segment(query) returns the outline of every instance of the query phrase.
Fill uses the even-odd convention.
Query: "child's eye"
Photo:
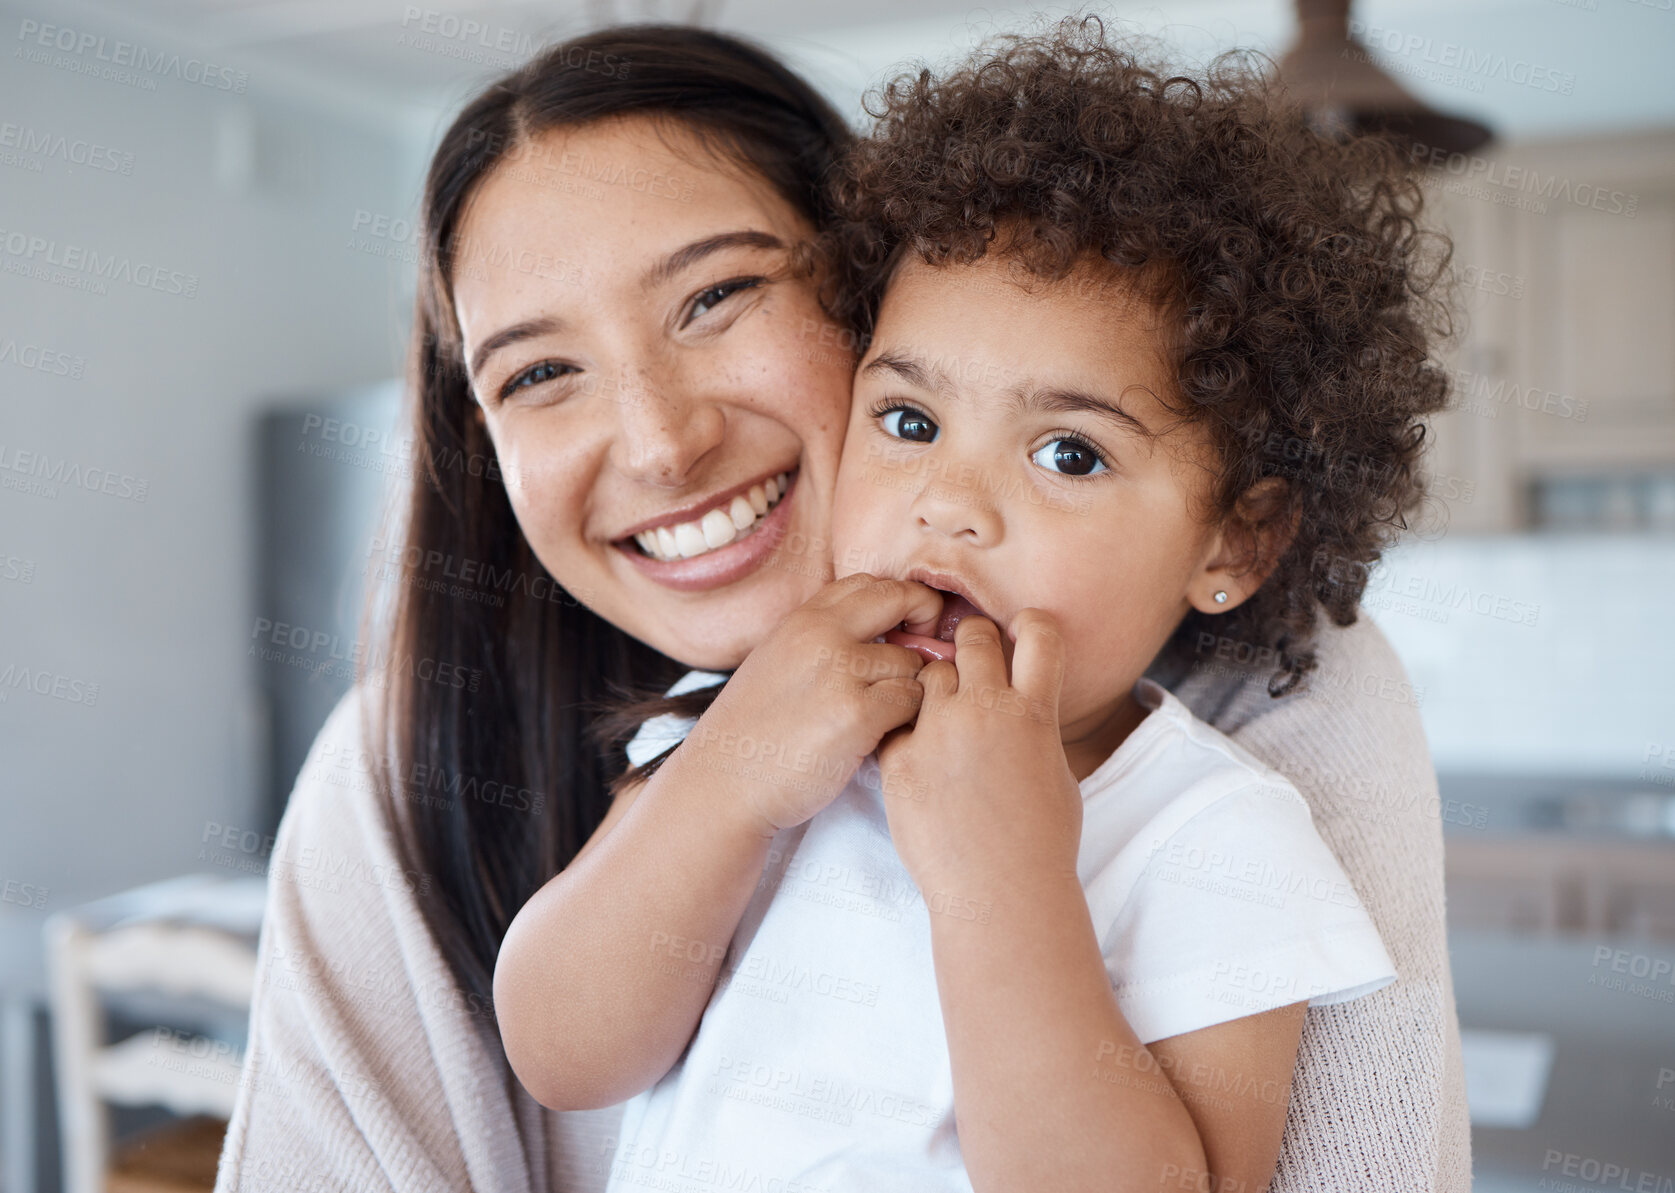
[[[1062,437],[1046,443],[1032,455],[1032,461],[1042,468],[1072,476],[1089,476],[1108,469],[1108,465],[1093,446],[1079,439]]]
[[[908,407],[897,406],[877,413],[881,420],[885,432],[891,436],[913,442],[924,443],[935,442],[940,427],[921,411]]]

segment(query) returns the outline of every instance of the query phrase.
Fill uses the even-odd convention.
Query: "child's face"
[[[900,268],[883,301],[874,340],[860,366],[834,504],[835,574],[865,571],[959,591],[1000,627],[1010,663],[1008,629],[1017,612],[1030,606],[1054,613],[1065,636],[1067,664],[1059,709],[1065,737],[1091,732],[1128,703],[1129,691],[1189,609],[1189,596],[1214,581],[1203,573],[1220,549],[1220,535],[1203,518],[1210,490],[1210,455],[1203,428],[1177,419],[1153,395],[1171,393],[1157,313],[1091,266],[1059,282],[1019,286],[1006,258],[992,251],[975,265],[932,268],[915,260]]]

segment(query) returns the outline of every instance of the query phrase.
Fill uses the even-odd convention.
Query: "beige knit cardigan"
[[[458,992],[420,909],[433,892],[429,876],[404,871],[394,848],[391,819],[373,795],[354,692],[336,708],[313,747],[285,813],[273,854],[246,1064],[221,1162],[217,1193],[416,1193],[457,1189],[487,1193],[591,1193],[604,1187],[621,1109],[550,1113],[523,1092],[505,1063],[490,1014]],[[1458,1031],[1444,932],[1442,842],[1436,782],[1411,689],[1384,636],[1365,618],[1356,626],[1322,632],[1320,668],[1304,692],[1273,700],[1264,689],[1266,670],[1215,657],[1185,677],[1156,674],[1196,713],[1294,781],[1376,924],[1400,977],[1372,996],[1308,1011],[1274,1190],[1288,1193],[1386,1190],[1466,1192],[1470,1185],[1469,1133]]]

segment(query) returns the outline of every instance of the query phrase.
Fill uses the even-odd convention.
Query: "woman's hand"
[[[915,678],[924,662],[913,650],[872,640],[902,622],[931,620],[940,613],[942,595],[922,584],[855,574],[829,584],[790,615],[744,661],[680,748],[695,755],[687,761],[738,778],[737,789],[765,836],[803,822],[832,801],[885,733],[911,720],[920,708],[921,689]]]
[[[930,663],[917,676],[924,697],[914,727],[890,733],[878,749],[886,811],[895,848],[933,911],[940,900],[963,914],[1022,882],[1076,875],[1082,816],[1081,790],[1065,758],[1058,721],[1058,700],[1064,669],[1064,646],[1054,618],[1040,610],[1026,609],[1015,620],[1016,643],[1010,679],[998,629],[990,619],[974,616],[962,619],[955,632],[955,659]]]

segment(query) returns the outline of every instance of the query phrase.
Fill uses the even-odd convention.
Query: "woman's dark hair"
[[[1205,424],[1218,452],[1213,515],[1226,520],[1259,482],[1280,477],[1285,497],[1260,517],[1296,529],[1263,586],[1239,607],[1219,616],[1189,612],[1167,652],[1200,663],[1199,642],[1234,642],[1276,662],[1269,693],[1289,692],[1315,665],[1313,641],[1320,612],[1340,626],[1353,623],[1370,568],[1422,501],[1423,418],[1445,407],[1449,382],[1431,353],[1451,327],[1447,241],[1420,226],[1421,190],[1409,158],[1379,139],[1331,140],[1315,134],[1259,61],[1229,54],[1195,77],[1172,74],[1108,38],[1099,19],[1070,17],[1041,35],[1001,38],[940,79],[927,70],[901,76],[868,100],[877,130],[854,147],[835,183],[837,214],[827,233],[829,302],[865,343],[890,277],[909,256],[939,266],[1001,253],[1024,275],[1060,280],[1090,258],[1115,265],[1170,316],[1175,394],[1157,395],[1183,419]]]
[[[382,667],[362,677],[367,717],[363,725],[380,794],[392,808],[408,864],[429,884],[420,904],[461,988],[489,1004],[495,958],[509,923],[531,894],[569,863],[602,820],[610,802],[610,781],[625,765],[621,747],[588,732],[597,710],[627,694],[662,690],[684,668],[595,615],[554,584],[520,531],[467,380],[450,286],[463,213],[476,188],[503,162],[515,162],[542,133],[637,113],[672,120],[764,179],[817,229],[828,219],[825,177],[851,135],[841,117],[811,87],[767,53],[733,37],[686,27],[650,25],[606,29],[554,46],[471,101],[445,133],[433,157],[424,192],[422,254],[409,368],[415,465],[405,516],[400,582],[391,609],[375,615]],[[463,598],[458,582],[435,582],[469,572],[479,580]]]

